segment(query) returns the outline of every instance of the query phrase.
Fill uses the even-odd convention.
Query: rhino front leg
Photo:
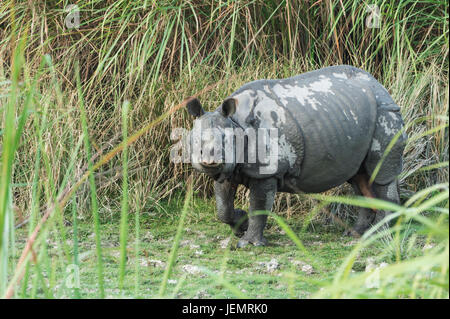
[[[248,225],[248,217],[246,212],[240,209],[234,210],[234,201],[237,188],[238,185],[226,180],[221,183],[214,181],[217,212],[218,219],[227,224],[231,227],[235,235],[239,237],[242,237],[247,229]]]
[[[249,185],[250,187],[250,215],[248,228],[243,237],[239,241],[237,245],[238,248],[245,247],[250,243],[256,246],[263,246],[267,245],[267,241],[263,235],[263,231],[266,225],[267,215],[257,214],[252,214],[258,211],[271,211],[277,189],[277,180],[273,178],[262,180],[251,180]]]

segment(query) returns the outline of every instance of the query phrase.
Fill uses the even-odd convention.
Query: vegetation
[[[379,26],[368,18],[374,14],[363,1],[219,1],[124,1],[89,0],[77,2],[80,18],[78,27],[73,12],[65,11],[71,1],[2,1],[0,5],[0,296],[6,297],[214,297],[323,297],[448,298],[449,271],[448,180],[448,1],[374,1],[382,14]],[[321,195],[278,195],[274,209],[269,232],[272,247],[233,250],[233,240],[225,245],[229,230],[215,220],[210,181],[186,165],[169,163],[170,133],[175,127],[190,127],[191,120],[183,109],[183,99],[196,94],[208,109],[215,109],[224,98],[247,81],[263,78],[282,78],[334,64],[350,64],[367,70],[383,83],[402,110],[409,139],[405,152],[404,170],[400,179],[402,206],[355,197],[345,185]],[[393,228],[354,241],[340,236],[342,223],[350,223],[354,214],[348,204],[394,210]],[[240,188],[237,204],[245,209],[248,193]]]

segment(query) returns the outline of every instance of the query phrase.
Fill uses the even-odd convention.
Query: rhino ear
[[[224,117],[228,117],[234,114],[236,110],[237,100],[234,98],[227,98],[223,103],[221,107],[221,113]]]
[[[200,102],[197,98],[190,98],[187,103],[187,107],[189,114],[190,114],[195,118],[197,118],[203,115],[205,112]]]

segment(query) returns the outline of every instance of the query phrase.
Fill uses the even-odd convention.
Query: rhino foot
[[[343,236],[350,237],[358,238],[361,237],[362,233],[359,232],[353,228],[348,228],[350,229],[345,230],[343,234]]]
[[[241,238],[238,242],[236,247],[238,248],[242,248],[246,246],[251,243],[252,244],[255,246],[267,246],[268,242],[264,237],[260,237],[262,238],[256,240],[252,239],[246,239],[244,235],[244,238]]]
[[[245,233],[248,228],[248,215],[246,211],[238,209],[235,210],[234,220],[232,228],[235,235],[240,238],[244,236]]]

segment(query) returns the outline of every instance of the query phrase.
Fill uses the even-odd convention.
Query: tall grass
[[[375,1],[382,14],[380,28],[367,28],[367,4],[363,1],[184,1],[109,1],[91,0],[78,3],[81,25],[76,28],[68,28],[65,23],[69,1],[5,1],[0,4],[0,151],[0,295],[11,297],[37,297],[42,288],[46,297],[64,296],[67,287],[54,292],[56,277],[70,264],[78,265],[77,218],[86,218],[92,222],[96,245],[98,297],[105,297],[104,280],[102,226],[110,217],[120,226],[119,288],[125,279],[128,236],[128,215],[130,210],[139,211],[162,200],[174,200],[176,192],[186,192],[185,182],[193,172],[189,167],[169,163],[170,131],[176,127],[190,127],[190,119],[181,108],[186,97],[198,94],[208,109],[214,109],[230,93],[244,83],[255,79],[285,77],[329,65],[346,63],[361,67],[374,74],[388,89],[402,109],[410,139],[405,151],[405,166],[401,178],[401,195],[406,205],[394,209],[400,220],[392,234],[404,234],[410,219],[422,224],[429,237],[441,243],[422,260],[400,261],[380,273],[380,277],[401,276],[414,278],[415,285],[405,295],[410,296],[441,297],[448,293],[448,248],[448,214],[441,208],[448,207],[448,3],[444,1]],[[367,201],[353,201],[344,196],[348,190],[344,187],[326,193],[326,197],[278,195],[274,209],[285,216],[312,211],[307,220],[324,217],[322,206],[328,203],[333,216],[348,218],[344,204],[367,205]],[[350,296],[365,278],[351,278],[348,270],[353,260],[351,254],[330,287],[317,296]],[[14,225],[29,227],[29,241],[18,262],[12,265],[11,261],[16,260]],[[202,175],[192,181],[192,190],[204,197],[211,195],[211,184]],[[53,265],[49,260],[46,241],[51,238],[61,248]],[[139,255],[139,213],[135,214],[135,255]],[[159,293],[164,296],[171,265],[168,267]],[[135,268],[135,296],[139,288],[139,264]],[[248,196],[242,188],[239,192],[239,200],[242,204]],[[66,242],[69,230],[75,238],[72,247]],[[427,271],[440,274],[437,279],[428,280]],[[426,292],[415,288],[423,284],[432,285]],[[360,296],[374,296],[373,292],[362,289]],[[401,239],[392,249],[402,250]],[[354,252],[370,242],[368,237]],[[287,232],[299,246],[294,234]],[[223,280],[224,285],[233,290],[229,283]],[[177,251],[174,245],[172,260]]]
[[[86,114],[81,87],[78,64],[77,63],[76,72],[77,87],[78,91],[80,104],[80,110],[85,148],[85,152],[87,157],[88,165],[89,178],[91,201],[92,210],[92,214],[94,219],[94,225],[96,246],[97,260],[98,277],[99,289],[99,295],[102,299],[104,296],[104,285],[103,264],[101,244],[101,235],[99,215],[98,208],[98,203],[96,185],[95,181],[94,176],[93,164],[91,158],[91,147],[90,145]]]
[[[124,278],[125,276],[126,254],[128,231],[128,164],[128,148],[126,144],[122,152],[123,156],[123,169],[122,194],[121,213],[120,236],[120,242],[121,250],[119,274],[119,285],[122,290],[123,286]],[[127,127],[129,103],[128,101],[124,101],[122,108],[122,132],[123,140],[126,141],[128,136]]]

